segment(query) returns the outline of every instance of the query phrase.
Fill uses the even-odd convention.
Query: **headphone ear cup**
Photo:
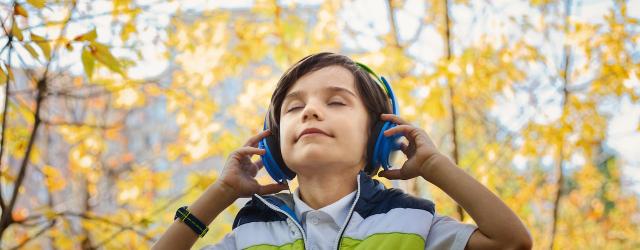
[[[280,144],[279,144],[276,139],[274,134],[267,136],[265,139],[267,143],[267,144],[271,150],[270,151],[271,156],[275,162],[276,164],[275,168],[279,170],[283,177],[289,180],[293,179],[296,175],[296,173],[292,171],[288,168],[284,162],[281,152]]]
[[[376,169],[381,165],[385,171],[391,167],[389,160],[392,152],[399,149],[398,144],[398,140],[402,135],[397,134],[392,136],[384,136],[383,132],[396,126],[394,123],[387,121],[382,125],[382,127],[376,140],[374,148],[374,166],[377,166]]]
[[[284,175],[277,165],[271,153],[271,149],[268,145],[266,138],[264,138],[259,142],[258,147],[265,150],[265,153],[260,156],[263,165],[265,169],[272,178],[274,180],[279,183],[282,183],[284,180]]]
[[[364,172],[368,175],[372,175],[376,173],[379,168],[379,164],[377,160],[376,152],[374,152],[375,146],[378,139],[382,132],[382,129],[385,123],[385,122],[378,119],[372,128],[367,144],[367,165]]]

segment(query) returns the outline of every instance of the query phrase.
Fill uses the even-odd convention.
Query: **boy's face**
[[[306,176],[319,173],[326,174],[337,174],[363,169],[365,161],[364,156],[369,131],[367,111],[355,87],[355,80],[351,72],[340,66],[329,66],[307,74],[301,78],[289,89],[281,107],[280,130],[281,152],[286,165],[299,175]],[[305,130],[311,128],[320,129],[322,133],[313,133],[300,136]]]

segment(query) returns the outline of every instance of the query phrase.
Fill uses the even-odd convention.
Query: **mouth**
[[[297,141],[304,137],[319,137],[323,136],[332,137],[332,136],[320,129],[316,128],[307,128],[300,133],[296,141]]]

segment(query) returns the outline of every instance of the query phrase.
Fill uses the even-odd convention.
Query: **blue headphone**
[[[401,149],[397,141],[402,136],[398,134],[391,136],[384,136],[383,132],[397,125],[389,121],[384,121],[377,119],[372,129],[372,135],[378,136],[370,136],[367,146],[368,164],[364,171],[369,175],[376,174],[381,165],[385,171],[391,167],[389,160],[392,152]],[[265,149],[266,153],[261,156],[262,161],[265,168],[271,177],[278,183],[283,183],[294,178],[297,175],[287,167],[281,155],[280,146],[275,137],[272,132],[272,134],[262,139],[259,143],[259,149]],[[356,64],[367,72],[375,77],[391,101],[393,114],[398,115],[398,105],[393,91],[390,85],[384,77],[380,77],[367,66],[356,61]],[[264,121],[263,130],[267,130],[267,115]]]

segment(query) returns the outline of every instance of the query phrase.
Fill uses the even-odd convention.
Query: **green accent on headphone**
[[[375,78],[378,82],[381,87],[385,90],[387,94],[389,94],[389,90],[379,76],[370,68],[366,65],[360,62],[355,62],[357,65],[372,75],[376,77]]]

